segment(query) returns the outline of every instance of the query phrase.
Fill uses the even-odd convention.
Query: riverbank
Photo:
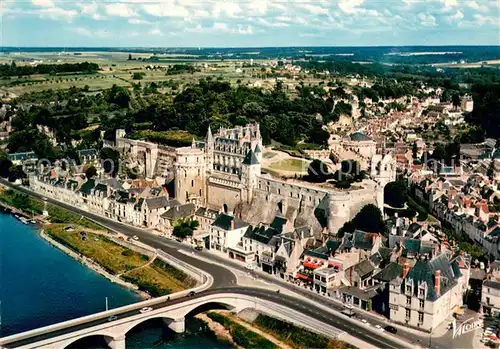
[[[341,340],[329,338],[301,327],[295,326],[294,324],[271,317],[257,312],[253,310],[248,309],[237,315],[231,313],[223,310],[219,311],[212,311],[205,314],[198,314],[196,317],[206,323],[212,331],[221,341],[229,343],[237,348],[249,349],[250,348],[266,348],[271,349],[275,348],[288,349],[319,348],[317,349],[358,349],[353,345]]]
[[[132,290],[140,295],[141,299],[145,300],[151,298],[151,296],[145,292],[139,290],[138,286],[129,282],[127,282],[112,274],[108,272],[98,264],[83,255],[77,253],[68,248],[62,244],[53,239],[44,232],[43,228],[40,232],[40,236],[49,243],[63,252],[74,259],[78,261],[83,265],[103,276],[112,282],[117,284],[128,289]]]
[[[38,200],[16,190],[0,186],[0,203],[10,211],[23,213],[26,217],[29,212],[36,213],[41,213],[46,210],[47,216],[37,215],[37,221],[44,232],[44,238],[50,237],[55,246],[81,263],[115,283],[139,293],[142,299],[166,295],[194,287],[198,282],[182,271],[162,260],[157,259],[156,253],[133,246],[128,242],[122,241],[116,236],[110,236],[105,228],[81,216],[62,208]]]

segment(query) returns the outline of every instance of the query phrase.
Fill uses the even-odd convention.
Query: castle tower
[[[328,200],[327,227],[331,234],[336,234],[341,227],[348,221],[350,220],[350,203],[351,197],[349,193],[341,191],[337,191],[329,193],[327,198]]]
[[[384,208],[384,189],[386,185],[396,179],[396,165],[395,160],[390,154],[382,155],[377,154],[372,157],[371,166],[371,176],[377,184],[376,191],[376,197],[377,205],[382,213]]]
[[[245,157],[241,165],[241,179],[243,186],[242,199],[248,203],[252,202],[253,196],[253,192],[257,185],[258,177],[261,173],[261,165],[256,155],[253,150],[250,150]]]
[[[204,199],[206,196],[206,170],[205,153],[203,149],[197,148],[195,143],[195,147],[176,148],[176,161],[174,165],[175,177],[175,189],[176,199],[183,204],[191,202],[197,205],[204,205]]]
[[[211,128],[209,125],[207,132],[205,146],[205,151],[206,169],[210,174],[213,168],[214,152],[214,139],[212,133]]]

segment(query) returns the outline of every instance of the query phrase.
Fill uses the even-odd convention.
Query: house
[[[91,166],[95,166],[96,168],[100,168],[100,159],[99,152],[95,149],[85,149],[83,150],[77,150],[77,155],[82,165]]]
[[[214,210],[204,207],[199,207],[195,213],[195,219],[200,223],[195,233],[195,235],[202,237],[203,236],[208,236],[211,230],[211,226],[220,213],[219,211]]]
[[[165,212],[161,215],[160,224],[160,230],[168,233],[172,233],[175,222],[185,219],[189,219],[193,217],[195,213],[196,209],[195,205],[192,203],[187,203],[187,204],[172,206]],[[193,234],[193,238],[197,238],[195,231]]]
[[[498,260],[490,264],[490,270],[482,284],[481,302],[483,313],[497,317],[500,316],[500,264]]]
[[[9,158],[13,164],[14,165],[18,166],[23,164],[26,162],[31,162],[31,161],[35,162],[40,158],[32,151],[29,152],[17,153],[8,154]]]
[[[231,215],[222,212],[215,220],[211,227],[209,238],[209,246],[211,250],[218,251],[228,256],[232,259],[236,259],[247,262],[253,260],[254,252],[244,251],[242,242],[242,238],[248,228],[249,224]]]
[[[135,214],[134,217],[135,218],[134,225],[138,226],[142,226],[150,228],[154,228],[160,230],[163,228],[160,225],[163,221],[160,216],[171,208],[181,204],[175,199],[171,199],[167,196],[156,196],[158,197],[146,198],[139,198],[136,205],[134,207]]]
[[[390,282],[389,297],[390,319],[404,325],[431,331],[451,316],[462,304],[463,289],[468,285],[462,285],[460,269],[457,264],[449,260],[444,252],[429,260],[419,259],[411,269],[408,262],[404,264],[402,275]]]

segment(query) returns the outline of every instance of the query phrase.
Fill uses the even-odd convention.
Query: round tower
[[[206,162],[204,149],[198,148],[194,141],[192,147],[176,148],[176,161],[174,165],[175,175],[175,187],[176,199],[182,203],[187,203],[191,202],[200,205],[204,205],[204,199],[206,196]]]
[[[350,220],[350,205],[351,195],[346,191],[337,191],[328,193],[328,210],[327,217],[328,229],[332,234],[336,234],[341,227],[348,221]]]

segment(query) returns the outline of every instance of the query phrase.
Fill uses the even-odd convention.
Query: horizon
[[[395,0],[384,2],[377,0],[299,0],[289,1],[251,0],[229,1],[203,0],[135,0],[76,2],[52,0],[35,0],[19,2],[6,0],[1,3],[0,10],[2,33],[2,46],[17,47],[186,47],[190,48],[255,47],[342,47],[456,46],[460,45],[499,46],[500,5],[497,0]]]

